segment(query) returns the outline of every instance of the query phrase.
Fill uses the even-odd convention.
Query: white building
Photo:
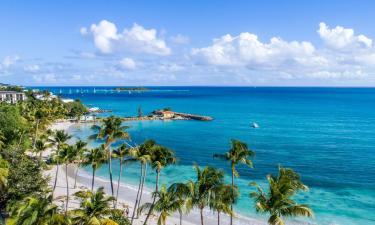
[[[25,93],[21,92],[11,91],[0,91],[0,102],[1,102],[15,103],[19,101],[23,101],[27,98],[26,97]]]

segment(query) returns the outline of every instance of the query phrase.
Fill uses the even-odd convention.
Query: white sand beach
[[[74,198],[73,194],[78,191],[92,188],[91,187],[91,174],[88,173],[80,169],[77,177],[77,184],[75,189],[74,186],[74,181],[76,166],[74,165],[68,165],[68,178],[70,199],[68,208],[73,209],[79,206],[79,202]],[[121,183],[119,193],[118,208],[123,210],[123,206],[128,206],[130,211],[129,216],[131,217],[135,199],[137,192],[137,187],[130,185],[128,185]],[[60,166],[57,182],[57,186],[54,195],[56,204],[64,208],[65,206],[66,188],[65,165]],[[188,214],[183,216],[183,220],[182,224],[187,225],[200,224],[200,215],[197,210],[193,210]],[[265,225],[268,223],[250,218],[237,215],[234,220],[234,224],[239,225],[247,224],[248,225]],[[217,214],[205,209],[204,223],[208,225],[213,225],[217,224]],[[96,176],[95,183],[95,189],[99,187],[104,187],[105,193],[110,194],[110,185],[108,180]],[[66,121],[62,122],[56,123],[49,127],[53,130],[68,130],[73,125],[78,125],[76,123]],[[50,185],[53,186],[55,176],[56,166],[52,166],[51,170],[46,171],[45,175],[50,177]],[[175,225],[179,224],[179,215],[176,213],[166,220],[168,225]],[[151,190],[146,190],[143,195],[141,204],[147,202],[151,202]],[[221,224],[229,224],[229,217],[221,214]],[[142,215],[139,219],[136,219],[134,224],[139,225],[143,224],[146,215]],[[148,224],[152,225],[157,224],[156,216],[153,216]],[[52,152],[47,151],[43,154],[46,156]],[[117,187],[117,183],[115,182],[114,187],[116,192]]]

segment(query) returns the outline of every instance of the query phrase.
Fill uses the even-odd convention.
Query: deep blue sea
[[[138,143],[150,138],[173,149],[179,159],[178,165],[165,169],[162,174],[161,181],[167,184],[192,178],[194,177],[193,162],[202,166],[211,165],[224,169],[229,174],[229,166],[224,162],[213,159],[212,154],[228,151],[230,139],[235,138],[246,142],[256,153],[253,169],[242,166],[237,167],[241,178],[236,179],[242,195],[236,207],[237,212],[259,218],[265,218],[255,213],[252,200],[248,196],[253,189],[247,185],[252,181],[265,185],[265,175],[277,172],[278,165],[292,168],[301,174],[303,180],[310,188],[309,193],[302,193],[295,198],[300,202],[309,204],[315,212],[315,217],[312,221],[319,224],[339,224],[343,225],[356,224],[364,225],[375,224],[375,89],[367,88],[296,88],[252,87],[149,87],[154,91],[142,92],[114,92],[108,87],[90,87],[48,87],[47,89],[66,98],[80,98],[87,106],[113,110],[113,114],[120,116],[137,115],[137,110],[140,105],[145,114],[159,108],[170,107],[175,111],[206,115],[214,117],[212,122],[189,121],[154,121],[130,122],[130,132],[133,142]],[[139,174],[139,165],[131,165],[126,168],[127,173],[123,180],[135,185]],[[81,138],[87,137],[92,132],[88,126],[72,131]],[[152,187],[154,177],[152,172],[147,181],[147,186]],[[259,123],[260,129],[250,128],[253,122]],[[106,177],[105,166],[99,174]]]

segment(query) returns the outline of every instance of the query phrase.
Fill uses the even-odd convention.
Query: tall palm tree
[[[95,181],[95,176],[96,170],[100,168],[103,164],[107,162],[107,156],[108,156],[105,151],[105,147],[106,146],[102,145],[100,147],[88,150],[85,152],[84,157],[85,159],[82,164],[85,166],[86,166],[90,165],[92,168],[92,181],[91,190],[92,192],[94,187]]]
[[[130,137],[128,133],[125,130],[129,128],[128,126],[122,126],[122,122],[120,117],[111,116],[109,117],[104,119],[103,122],[102,126],[94,125],[93,124],[93,129],[97,130],[97,133],[91,136],[91,138],[102,139],[106,140],[105,141],[105,148],[108,152],[109,167],[108,168],[110,178],[111,192],[112,196],[114,196],[113,180],[112,171],[112,156],[111,145],[118,140],[123,139],[129,139]]]
[[[228,152],[227,152],[223,154],[214,154],[214,158],[218,158],[229,162],[231,167],[231,182],[233,190],[234,190],[235,186],[234,178],[239,176],[238,171],[237,173],[236,166],[239,164],[244,164],[250,167],[254,166],[253,165],[252,161],[248,158],[255,156],[255,152],[251,150],[249,150],[247,144],[238,140],[232,138],[231,143],[231,147]],[[233,223],[233,216],[231,213],[230,220],[230,225],[234,224]],[[233,213],[233,204],[231,204],[231,210]],[[234,196],[234,191],[233,194]]]
[[[109,219],[110,216],[113,211],[110,206],[110,202],[114,200],[114,197],[110,196],[111,197],[106,197],[104,192],[104,188],[98,188],[96,192],[90,191],[79,191],[74,194],[76,198],[80,201],[80,208],[72,210],[72,218],[73,224],[82,225],[89,224],[96,225],[100,225],[104,224],[104,220],[108,224],[108,222],[112,222],[112,224],[116,224],[115,222]]]
[[[160,174],[161,170],[167,166],[171,165],[176,163],[177,160],[175,156],[173,151],[163,146],[159,145],[156,145],[152,147],[151,161],[151,165],[154,170],[155,168],[156,175],[155,188],[155,192],[158,192],[159,188],[159,184]],[[154,204],[156,200],[156,196],[153,197],[153,202],[145,219],[144,224],[145,225],[147,225],[147,222],[149,218],[154,207]]]
[[[214,188],[213,193],[212,193],[209,205],[212,210],[217,211],[217,219],[218,225],[220,225],[220,214],[223,213],[230,215],[234,214],[230,207],[237,199],[239,195],[239,193],[237,189],[233,190],[233,186],[231,185],[225,184],[221,184]],[[234,195],[232,194],[235,193]]]
[[[47,140],[49,141],[52,147],[53,145],[56,149],[55,155],[59,156],[59,152],[63,147],[67,145],[66,142],[72,137],[63,130],[58,130],[54,132],[53,131],[52,137]],[[57,180],[59,169],[60,162],[58,157],[57,156],[55,161],[56,163],[56,169],[54,185],[53,187],[52,194],[53,195],[56,188]]]
[[[136,209],[138,208],[141,203],[142,196],[143,192],[144,183],[145,183],[147,169],[147,165],[150,161],[152,149],[155,145],[156,144],[154,140],[146,140],[146,141],[136,148],[133,148],[131,152],[132,157],[136,160],[140,162],[141,166],[140,167],[141,171],[140,172],[140,179],[134,207],[131,223],[133,223],[135,212],[137,212],[137,218],[139,215],[139,210]]]
[[[152,207],[152,212],[156,212],[159,213],[157,224],[158,225],[166,225],[166,221],[169,216],[173,213],[177,211],[181,211],[182,208],[184,204],[184,200],[179,198],[176,194],[177,193],[172,192],[164,186],[163,185],[159,192],[155,192],[154,191],[153,196],[157,199],[154,204],[154,207],[152,203],[146,203],[139,208],[139,211],[142,211],[146,209],[151,209]]]
[[[60,223],[56,223],[56,219],[59,217],[58,208],[55,204],[52,203],[52,195],[46,198],[42,197],[27,197],[13,207],[11,211],[11,216],[7,222],[7,224],[12,225],[31,225],[31,224],[35,225],[56,224],[62,224]],[[64,224],[68,224],[68,218],[65,219],[66,223]]]
[[[69,191],[68,172],[68,165],[73,162],[76,158],[77,156],[77,152],[75,146],[70,145],[66,145],[60,150],[58,155],[57,157],[60,162],[65,164],[65,169],[66,187],[66,203],[65,214],[67,215],[68,210],[69,198]]]
[[[5,140],[6,140],[4,135],[2,131],[0,129],[0,149],[1,149],[5,146],[5,142],[4,144]]]
[[[267,177],[269,188],[268,193],[265,193],[262,188],[258,186],[255,182],[249,184],[256,187],[257,191],[250,193],[250,197],[254,199],[255,203],[255,208],[257,212],[262,213],[266,213],[270,215],[268,222],[271,225],[285,225],[284,218],[291,217],[302,216],[309,217],[313,217],[313,212],[311,208],[307,205],[303,204],[299,204],[293,200],[293,196],[299,191],[307,191],[308,187],[301,182],[299,174],[288,168],[279,167],[279,172],[278,176],[268,175]]]
[[[186,206],[188,193],[189,193],[189,190],[185,184],[179,185],[173,184],[169,186],[168,191],[170,194],[174,196],[173,201],[178,201],[179,203],[178,211],[179,215],[179,224],[182,225],[182,218],[183,212],[187,212],[188,210]]]
[[[218,188],[224,184],[224,172],[213,167],[206,167],[203,169],[196,165],[194,167],[196,171],[196,180],[190,180],[186,183],[176,183],[169,187],[177,190],[185,196],[186,202],[185,206],[187,211],[189,211],[193,208],[197,208],[200,212],[201,225],[204,225],[204,221],[203,212],[206,207],[210,206],[210,202],[212,201],[212,195]]]
[[[76,152],[77,156],[76,158],[78,162],[77,167],[75,173],[74,184],[74,188],[76,188],[78,172],[82,162],[84,159],[84,154],[87,150],[86,148],[87,144],[88,143],[81,140],[78,140],[75,144]]]
[[[131,153],[130,155],[131,150],[128,148],[126,144],[122,144],[122,145],[113,151],[113,157],[118,159],[120,167],[118,179],[117,186],[115,201],[115,209],[117,206],[118,196],[119,192],[121,179],[122,175],[124,161],[128,161],[132,159],[130,158],[125,159],[125,157],[130,157]]]
[[[34,150],[36,146],[36,142],[38,137],[38,132],[39,126],[42,120],[45,116],[45,115],[42,109],[41,110],[40,108],[36,110],[34,115],[35,123],[35,131],[33,143],[33,148]]]
[[[34,152],[39,155],[39,158],[41,161],[42,157],[43,152],[47,150],[48,146],[48,144],[44,141],[40,139],[38,139],[35,143]]]
[[[7,178],[9,174],[9,163],[5,160],[3,159],[1,155],[0,156],[0,193],[1,195],[7,185]],[[1,200],[1,196],[0,198]]]

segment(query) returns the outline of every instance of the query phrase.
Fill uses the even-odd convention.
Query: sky
[[[375,86],[375,1],[321,0],[300,1],[294,0],[231,1],[217,0],[179,0],[97,1],[93,0],[35,1],[4,0],[0,2],[0,83],[7,83],[30,86],[207,86],[352,86],[371,87]]]

